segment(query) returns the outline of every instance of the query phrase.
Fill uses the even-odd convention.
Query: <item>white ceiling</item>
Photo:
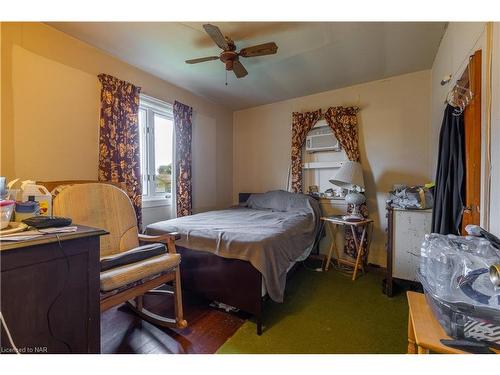
[[[228,86],[225,86],[225,66],[218,60],[192,65],[184,64],[185,59],[217,55],[220,51],[203,30],[202,23],[131,23],[115,22],[97,23],[75,22],[68,23],[56,22],[49,25],[101,49],[139,68],[185,89],[232,109],[240,109],[339,88],[392,76],[430,68],[447,24],[443,22],[397,23],[367,23],[317,22],[313,23],[257,22],[212,22],[235,41],[237,49],[270,41],[277,42],[278,50],[276,55],[240,59],[250,74],[242,79],[237,79],[232,72],[228,72]]]

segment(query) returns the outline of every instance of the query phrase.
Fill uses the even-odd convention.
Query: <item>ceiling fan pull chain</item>
[[[225,83],[226,87],[228,85],[227,78],[227,70],[225,70],[226,79]]]

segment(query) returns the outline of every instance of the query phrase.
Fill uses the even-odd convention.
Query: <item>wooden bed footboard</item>
[[[177,252],[181,254],[181,267],[182,288],[193,292],[204,298],[217,301],[238,308],[255,316],[257,325],[257,334],[262,335],[262,274],[248,262],[236,259],[223,258],[208,252],[192,250],[176,245]]]

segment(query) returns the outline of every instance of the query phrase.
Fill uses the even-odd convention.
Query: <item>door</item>
[[[462,234],[466,234],[465,230],[465,226],[469,224],[480,225],[480,207],[481,185],[481,49],[474,53],[469,62],[469,71],[463,74],[469,74],[469,86],[474,95],[472,100],[466,108],[464,112],[465,148],[465,196],[464,209],[462,219]]]

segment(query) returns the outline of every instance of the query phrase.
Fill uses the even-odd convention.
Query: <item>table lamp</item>
[[[364,218],[360,212],[359,208],[366,200],[365,196],[360,192],[364,191],[364,183],[362,169],[360,163],[352,161],[344,161],[334,177],[329,180],[330,183],[349,191],[345,198],[346,203],[353,205],[353,212],[342,217],[345,220],[363,220]]]

